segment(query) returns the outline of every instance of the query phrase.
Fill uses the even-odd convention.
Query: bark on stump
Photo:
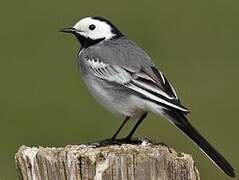
[[[152,180],[199,180],[199,174],[191,155],[182,153],[178,153],[164,145],[150,142],[147,140],[140,141],[138,140],[132,143],[116,142],[103,141],[96,143],[76,145],[69,145],[63,148],[53,148],[33,147],[21,146],[15,157],[18,176],[20,180],[92,180]]]

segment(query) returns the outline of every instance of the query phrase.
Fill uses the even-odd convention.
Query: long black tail
[[[171,120],[172,123],[181,130],[198,145],[203,152],[223,171],[228,175],[232,177],[235,177],[236,175],[233,168],[230,164],[215,148],[211,146],[207,140],[193,127],[186,118],[183,113],[179,112],[178,112],[167,110],[166,109],[164,115]]]

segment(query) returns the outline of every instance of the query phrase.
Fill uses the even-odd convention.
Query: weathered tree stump
[[[126,143],[122,140],[112,142],[107,140],[96,143],[75,145],[69,145],[63,148],[55,148],[31,147],[21,146],[15,157],[19,180],[86,180],[90,179],[99,180],[158,180],[199,180],[199,174],[191,155],[182,153],[178,153],[164,145],[150,142],[147,140],[137,140]]]

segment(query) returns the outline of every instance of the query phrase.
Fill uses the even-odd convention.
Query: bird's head
[[[60,32],[71,33],[75,35],[80,42],[83,48],[85,48],[98,43],[104,40],[107,40],[123,36],[123,34],[109,21],[101,17],[86,17],[77,22],[73,27],[60,29]]]

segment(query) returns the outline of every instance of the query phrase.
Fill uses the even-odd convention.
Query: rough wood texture
[[[69,145],[64,148],[55,148],[31,147],[21,146],[15,157],[19,180],[86,180],[90,179],[99,180],[156,180],[200,180],[199,175],[191,155],[176,152],[163,145],[152,143],[147,140],[137,141],[137,143],[126,144],[121,142],[115,143],[102,142],[96,143],[76,145]]]

